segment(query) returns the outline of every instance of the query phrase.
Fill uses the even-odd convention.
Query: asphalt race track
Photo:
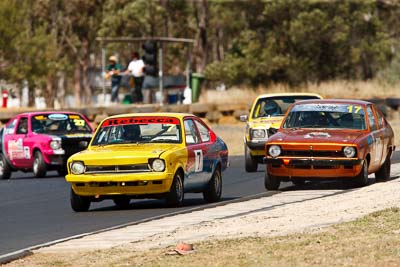
[[[207,206],[203,199],[201,194],[186,194],[184,207],[178,208],[167,208],[162,200],[132,200],[130,210],[118,210],[111,200],[91,204],[90,212],[77,213],[73,212],[69,203],[69,186],[62,177],[57,176],[56,172],[51,172],[44,178],[35,179],[31,173],[14,172],[10,180],[0,180],[0,256],[30,247],[68,237],[147,219],[176,212],[181,212],[195,208],[201,209]],[[259,167],[258,173],[245,173],[244,168],[244,160],[242,156],[230,157],[230,166],[227,171],[223,173],[223,198],[221,204],[225,201],[237,201],[244,197],[251,197],[258,194],[267,195],[263,185],[264,173],[264,166]],[[302,187],[313,190],[321,190],[346,186],[339,182],[327,182],[325,183],[309,183]],[[280,189],[285,191],[296,189],[292,183],[283,183]],[[392,163],[400,163],[400,153],[397,152]]]

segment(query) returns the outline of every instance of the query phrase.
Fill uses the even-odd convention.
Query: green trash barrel
[[[192,98],[192,103],[198,102],[200,94],[201,88],[201,84],[205,77],[203,74],[199,73],[192,73],[191,76],[191,80]]]

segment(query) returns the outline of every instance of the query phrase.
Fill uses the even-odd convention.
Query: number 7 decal
[[[195,172],[202,172],[203,170],[203,153],[201,149],[199,150],[194,150],[195,158]]]

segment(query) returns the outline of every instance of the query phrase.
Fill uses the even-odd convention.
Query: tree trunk
[[[46,106],[48,108],[54,108],[55,90],[55,85],[54,87],[55,82],[54,75],[50,74],[47,75],[45,94],[44,94]]]
[[[57,98],[59,101],[60,107],[62,110],[65,106],[65,72],[60,71],[58,74],[58,79],[57,94]]]
[[[35,84],[32,82],[34,81],[28,80],[28,85],[27,83],[28,89],[28,107],[35,107]]]
[[[91,104],[91,100],[92,94],[89,82],[88,76],[89,60],[84,60],[82,66],[81,71],[82,69],[82,81],[84,96],[85,105],[88,106]]]
[[[81,67],[79,63],[78,62],[75,64],[74,77],[74,93],[75,103],[75,107],[81,107],[81,76],[82,72],[81,71]]]
[[[208,49],[207,33],[208,19],[208,0],[202,0],[194,2],[195,8],[195,16],[197,23],[199,29],[196,35],[196,38],[194,46],[195,56],[196,72],[203,72],[208,62],[208,57],[207,53]]]
[[[222,27],[218,27],[217,32],[218,40],[217,44],[218,48],[218,60],[220,60],[220,61],[224,59],[224,55],[225,51],[224,46],[224,32]]]

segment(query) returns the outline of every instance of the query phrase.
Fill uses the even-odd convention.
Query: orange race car
[[[325,179],[346,179],[354,181],[358,187],[368,184],[368,174],[375,173],[376,180],[386,180],[390,177],[391,157],[395,149],[393,130],[381,112],[374,104],[365,101],[349,100],[327,99],[325,100],[305,100],[294,103],[289,109],[279,129],[268,140],[265,145],[265,156],[264,161],[267,165],[265,176],[265,189],[270,190],[278,190],[281,181],[291,181],[295,184],[303,184],[306,180]]]

